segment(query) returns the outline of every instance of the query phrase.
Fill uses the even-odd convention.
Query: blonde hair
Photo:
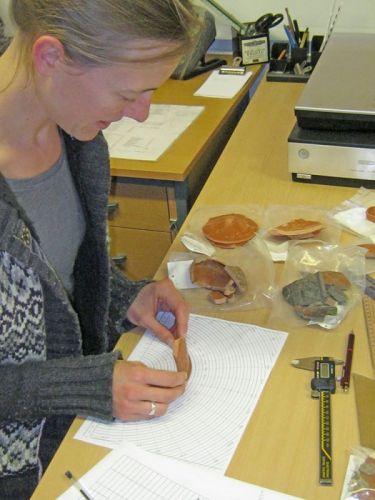
[[[21,47],[20,62],[30,63],[31,51],[34,40],[40,35],[49,35],[58,39],[64,47],[68,59],[74,62],[97,66],[126,62],[126,46],[144,40],[157,41],[170,43],[171,49],[164,55],[185,54],[191,47],[193,37],[199,23],[194,8],[189,0],[11,0],[11,14],[16,25]]]

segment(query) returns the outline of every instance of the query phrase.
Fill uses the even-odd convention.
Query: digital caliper
[[[335,393],[336,388],[335,371],[335,362],[330,358],[324,357],[319,359],[315,360],[314,371],[314,378],[311,380],[312,398],[319,399],[319,416],[320,438],[320,484],[325,485],[332,485],[332,443],[331,420],[331,394]]]

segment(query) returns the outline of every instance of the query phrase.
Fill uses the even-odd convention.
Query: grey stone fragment
[[[312,304],[322,303],[327,294],[322,289],[322,282],[317,272],[313,274],[310,274],[285,286],[282,291],[283,296],[289,304],[294,305],[308,306]]]
[[[304,319],[315,320],[321,320],[328,315],[337,315],[337,306],[347,304],[347,297],[341,284],[342,279],[335,279],[336,283],[332,283],[332,273],[317,272],[307,274],[303,277],[283,287],[282,292],[283,297],[289,304],[293,306],[297,315]],[[344,275],[340,273],[334,273],[334,277],[341,278],[347,281]],[[325,278],[325,274],[329,274],[330,278],[328,284]]]
[[[297,315],[304,319],[315,320],[319,319],[323,320],[325,316],[329,315],[333,316],[337,315],[337,308],[333,306],[326,305],[320,304],[321,305],[303,307],[297,305],[293,307]]]

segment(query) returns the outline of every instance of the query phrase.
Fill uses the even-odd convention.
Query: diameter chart
[[[266,382],[287,337],[287,333],[247,324],[233,322],[191,314],[190,318],[187,339],[188,350],[192,361],[192,371],[185,394],[170,405],[167,415],[151,420],[126,423],[118,422],[106,423],[93,419],[87,419],[82,425],[75,437],[84,441],[114,449],[123,441],[132,443],[150,452],[167,456],[190,463],[201,465],[224,473],[253,411]],[[152,367],[159,369],[176,370],[171,349],[163,343],[150,332],[146,332],[128,360],[139,360]],[[170,314],[164,313],[161,320],[167,324],[172,320]]]

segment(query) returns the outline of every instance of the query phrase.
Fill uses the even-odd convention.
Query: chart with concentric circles
[[[169,407],[168,413],[164,416],[145,421],[104,423],[95,419],[87,419],[82,425],[75,437],[81,440],[115,449],[121,441],[128,441],[150,452],[157,453],[187,462],[201,465],[224,473],[228,465],[287,337],[287,333],[253,325],[190,314],[187,341],[187,345],[192,364],[192,371],[185,393]],[[176,370],[171,349],[147,330],[128,360],[139,360],[151,367],[161,369]],[[169,313],[164,313],[159,319],[167,324],[174,320]]]

